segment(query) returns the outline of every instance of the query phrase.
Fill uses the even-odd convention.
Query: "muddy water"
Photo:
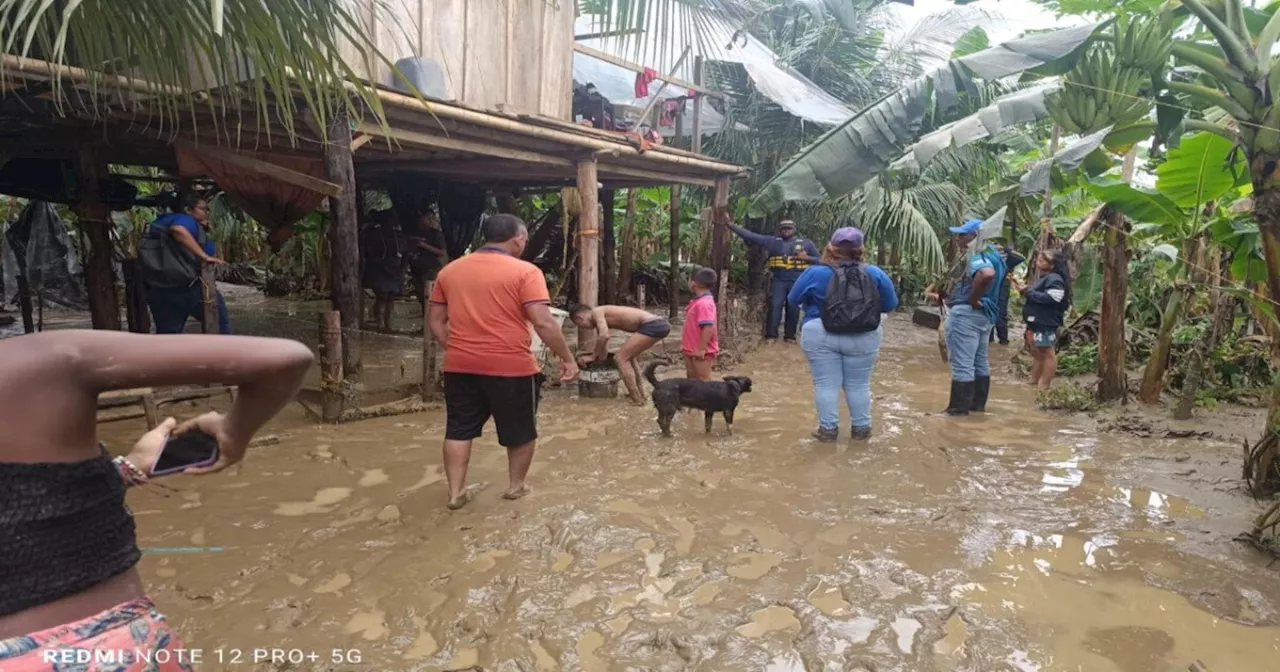
[[[318,653],[319,659],[287,669],[458,670],[841,670],[1179,672],[1198,659],[1215,672],[1275,670],[1280,650],[1280,583],[1264,563],[1229,539],[1247,524],[1252,505],[1235,491],[1237,447],[1210,442],[1137,439],[1097,433],[1088,420],[1035,412],[1023,387],[997,378],[988,416],[957,420],[927,414],[945,404],[946,374],[939,369],[933,338],[896,319],[890,322],[875,382],[875,437],[869,444],[818,445],[806,438],[815,423],[806,364],[795,346],[765,346],[737,370],[754,378],[731,437],[719,422],[709,437],[696,414],[680,416],[673,440],[660,437],[652,411],[552,390],[546,395],[531,497],[503,502],[506,459],[491,433],[476,443],[471,481],[491,484],[467,510],[447,513],[439,450],[444,416],[435,413],[380,419],[337,428],[307,425],[293,409],[268,428],[283,440],[253,453],[237,474],[173,479],[178,495],[130,494],[144,548],[211,547],[223,550],[147,554],[141,568],[156,600],[192,646],[225,652],[221,665],[206,654],[205,669],[249,669],[252,648],[286,648]],[[359,665],[328,662],[334,648],[359,651]],[[108,437],[118,443],[138,428],[116,423]],[[228,663],[233,648],[245,651],[238,666]]]

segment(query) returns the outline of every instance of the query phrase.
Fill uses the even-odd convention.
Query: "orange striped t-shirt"
[[[534,375],[541,369],[531,350],[532,339],[525,309],[532,303],[549,303],[548,289],[542,272],[534,265],[514,257],[499,248],[485,247],[448,264],[439,272],[430,299],[431,303],[445,307],[448,315],[448,338],[443,367],[445,372],[510,377]]]

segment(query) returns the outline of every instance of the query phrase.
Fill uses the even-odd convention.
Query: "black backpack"
[[[144,282],[149,286],[160,288],[178,288],[191,286],[199,279],[203,263],[190,251],[176,241],[167,226],[158,226],[152,223],[141,237],[138,246],[138,262]],[[196,242],[203,245],[205,235],[201,230]]]
[[[821,309],[822,326],[828,333],[843,334],[865,333],[876,330],[880,326],[881,302],[878,286],[863,266],[856,262],[845,262],[838,265],[828,265],[833,271]]]

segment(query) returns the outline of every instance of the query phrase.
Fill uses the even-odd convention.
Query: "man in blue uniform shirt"
[[[771,272],[770,290],[764,328],[764,339],[775,341],[778,337],[779,326],[785,312],[784,339],[788,342],[795,342],[800,312],[787,302],[787,297],[799,276],[813,263],[818,261],[819,253],[813,241],[797,236],[795,224],[792,220],[784,220],[779,224],[777,237],[755,233],[737,225],[730,225],[731,229],[748,243],[760,246],[769,253],[767,265]]]

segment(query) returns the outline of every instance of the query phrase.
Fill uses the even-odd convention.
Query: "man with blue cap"
[[[946,337],[951,373],[950,399],[946,411],[949,415],[960,416],[975,412],[984,412],[990,388],[990,372],[988,360],[988,345],[991,331],[999,316],[999,293],[1007,272],[1004,259],[995,247],[986,243],[982,220],[972,219],[959,226],[950,228],[954,244],[966,250],[948,275],[946,283],[947,293],[943,301],[948,311]]]

